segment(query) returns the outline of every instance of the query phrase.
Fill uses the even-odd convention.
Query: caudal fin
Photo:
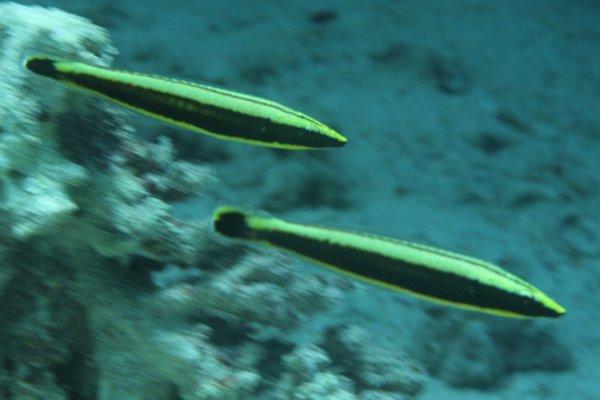
[[[27,58],[25,62],[25,67],[34,73],[56,79],[58,79],[60,74],[55,65],[57,60],[49,57],[41,56],[32,56]]]
[[[213,215],[213,225],[215,230],[222,235],[235,238],[246,239],[251,236],[251,229],[247,223],[247,215],[242,210],[229,206],[224,206],[218,208]]]

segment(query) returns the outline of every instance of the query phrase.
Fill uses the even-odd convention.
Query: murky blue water
[[[600,109],[597,99],[600,88],[600,5],[594,1],[334,1],[330,2],[204,1],[64,1],[0,3],[0,258],[0,399],[104,400],[311,399],[596,399],[600,392],[598,307],[600,239]],[[211,215],[222,204],[232,204],[299,223],[341,228],[404,239],[486,259],[527,280],[566,308],[567,315],[550,319],[513,319],[460,310],[364,284],[275,249],[223,237],[212,230]],[[327,124],[349,139],[345,147],[314,151],[279,150],[221,140],[152,119],[25,70],[21,63],[31,54],[43,54],[134,71],[196,81],[277,101]],[[449,280],[439,279],[431,289],[445,287]]]

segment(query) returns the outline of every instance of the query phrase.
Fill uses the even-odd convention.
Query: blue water
[[[83,185],[65,183],[67,196],[84,211],[70,211],[50,228],[22,239],[13,232],[24,206],[3,201],[1,212],[9,228],[0,231],[0,243],[7,272],[0,279],[0,399],[368,399],[600,399],[600,329],[597,320],[600,303],[600,102],[600,3],[590,0],[460,1],[189,1],[62,1],[18,2],[59,8],[106,28],[115,48],[114,67],[199,81],[272,99],[304,112],[336,128],[350,140],[344,148],[312,152],[290,152],[223,141],[190,133],[135,114],[102,113],[72,104],[73,112],[44,110],[50,120],[34,126],[56,127],[57,152],[84,168],[90,179]],[[281,254],[216,238],[201,224],[223,202],[263,210],[291,220],[377,233],[437,246],[489,260],[530,281],[567,308],[565,317],[549,320],[512,320],[463,311],[360,285]],[[153,174],[175,180],[167,171],[177,158],[202,168],[202,181],[180,195],[148,189],[119,197],[118,189]],[[40,171],[21,166],[13,175],[2,168],[2,180],[20,188],[48,171],[48,163]],[[183,224],[199,222],[198,234],[172,227],[156,237],[150,215],[165,222],[177,217]],[[114,158],[100,160],[99,154],[124,155],[139,151],[139,162],[126,163],[127,176],[109,173]],[[102,135],[116,126],[136,128],[129,136],[142,143],[111,141]],[[156,144],[161,136],[171,139],[176,158],[160,158],[169,146]],[[22,202],[30,204],[54,189],[48,184]],[[163,214],[147,199],[154,197],[174,207]],[[67,39],[49,35],[50,54]],[[10,142],[1,143],[0,156],[10,159]],[[0,46],[6,46],[10,29],[0,28]],[[157,249],[176,249],[175,254],[159,258]],[[0,136],[13,132],[5,119]],[[85,188],[113,188],[110,193]]]

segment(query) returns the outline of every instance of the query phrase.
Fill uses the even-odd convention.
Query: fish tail
[[[250,239],[252,235],[252,229],[248,224],[248,215],[240,209],[229,206],[223,206],[216,210],[213,217],[213,221],[214,229],[221,234],[230,237],[242,239]]]
[[[31,56],[26,59],[25,64],[24,64],[27,69],[37,74],[45,76],[56,79],[60,79],[60,71],[57,69],[56,64],[58,60],[50,57],[42,56]]]

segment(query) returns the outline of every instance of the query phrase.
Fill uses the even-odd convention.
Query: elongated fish
[[[428,246],[382,237],[328,228],[291,223],[277,218],[262,216],[227,206],[216,209],[213,218],[214,230],[225,236],[253,241],[289,251],[326,268],[364,282],[448,305],[506,317],[559,317],[567,311],[556,302],[530,284],[495,265],[473,258]]]
[[[88,91],[151,117],[191,130],[223,139],[270,147],[295,150],[344,146],[346,138],[327,126],[304,114],[269,100],[209,86],[167,78],[94,66],[79,62],[63,60],[42,56],[28,57],[25,63],[26,68],[33,72]]]

